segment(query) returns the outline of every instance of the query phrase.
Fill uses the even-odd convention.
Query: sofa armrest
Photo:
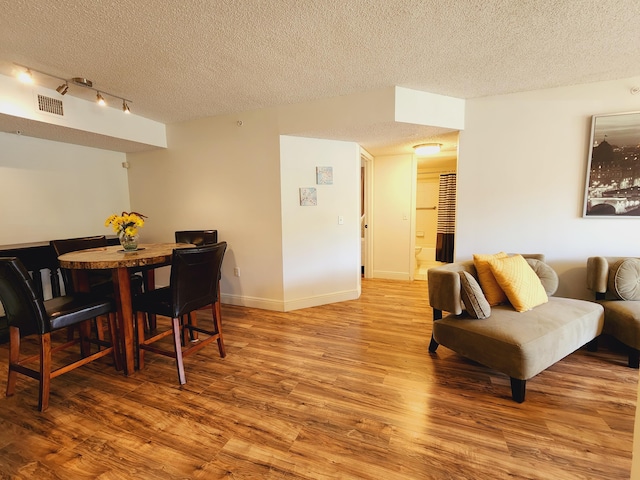
[[[589,257],[587,261],[587,288],[596,293],[606,293],[608,286],[609,263],[606,257],[596,256],[594,257]]]
[[[457,315],[461,314],[463,310],[460,292],[461,288],[459,271],[466,271],[476,276],[475,268],[472,261],[461,262],[448,264],[438,267],[430,268],[427,273],[428,278],[429,298],[430,306],[434,309],[448,312]]]

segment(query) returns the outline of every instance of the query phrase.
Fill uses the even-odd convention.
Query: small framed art
[[[318,166],[316,169],[316,183],[319,185],[328,185],[333,184],[333,174],[332,167],[322,167]]]
[[[315,187],[302,187],[299,189],[300,197],[300,206],[317,206],[317,191]]]

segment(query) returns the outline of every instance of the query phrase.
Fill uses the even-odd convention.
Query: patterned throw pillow
[[[505,293],[509,301],[517,312],[524,312],[549,301],[544,288],[538,276],[524,258],[520,255],[513,256],[504,258],[495,258],[490,260],[490,268],[497,282]]]
[[[495,277],[490,268],[489,261],[495,258],[504,258],[508,255],[504,252],[500,252],[496,254],[474,254],[473,259],[477,274],[479,283],[490,306],[494,306],[502,303],[506,303],[508,299],[505,293],[496,281]]]
[[[469,273],[465,271],[459,272],[461,284],[461,297],[466,310],[472,318],[480,319],[484,319],[490,316],[491,312],[491,308],[484,295],[480,286],[474,277]]]
[[[640,300],[640,259],[628,257],[617,261],[610,267],[609,276],[609,282],[608,289],[622,300]]]

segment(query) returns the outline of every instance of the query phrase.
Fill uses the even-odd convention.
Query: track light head
[[[98,93],[97,91],[96,99],[97,103],[101,106],[105,106],[106,104],[106,102],[104,98],[99,91]]]
[[[130,109],[128,105],[124,99],[123,98],[123,102],[122,109],[125,114],[131,114]]]
[[[68,84],[65,82],[66,83],[62,84],[56,88],[56,90],[59,94],[64,96],[68,91]]]
[[[34,82],[31,70],[27,68],[25,71],[21,71],[18,76],[18,78],[22,83],[31,84]]]

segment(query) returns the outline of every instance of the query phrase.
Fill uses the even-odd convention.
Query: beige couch
[[[628,365],[632,368],[639,368],[640,362],[640,259],[629,257],[589,257],[587,261],[587,287],[595,293],[595,298],[604,308],[605,318],[604,322],[603,333],[611,335],[628,347]]]
[[[548,302],[524,312],[518,312],[509,304],[493,306],[488,317],[483,319],[473,318],[465,309],[461,295],[461,272],[467,272],[478,279],[473,261],[456,262],[428,270],[429,301],[433,311],[433,332],[429,350],[433,354],[440,344],[463,356],[510,376],[512,399],[520,403],[524,401],[526,381],[594,339],[602,332],[604,318],[603,307],[595,302],[551,296],[557,288],[557,275],[545,263],[542,255],[524,255],[529,263],[544,268],[543,276],[537,272],[548,295]],[[443,319],[443,311],[448,313]]]

